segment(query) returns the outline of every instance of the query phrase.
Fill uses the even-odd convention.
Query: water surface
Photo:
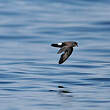
[[[30,0],[1,0],[0,3],[0,104],[1,110],[66,110],[109,110],[110,106],[110,42],[110,11],[109,0],[91,0],[93,1],[87,0],[53,0]],[[67,61],[63,64],[59,66],[58,62],[60,55],[56,54],[59,49],[49,46],[53,43],[64,41],[69,41],[71,40],[79,42],[79,47],[74,49],[73,53]]]

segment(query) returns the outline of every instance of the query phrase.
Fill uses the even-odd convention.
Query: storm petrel
[[[51,46],[56,47],[62,48],[56,53],[59,54],[61,53],[64,52],[61,56],[59,62],[59,64],[61,64],[72,54],[73,48],[73,47],[77,46],[78,48],[78,43],[73,41],[66,41],[68,42],[63,42],[55,44],[51,44]]]

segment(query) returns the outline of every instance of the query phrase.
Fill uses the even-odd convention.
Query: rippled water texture
[[[74,110],[110,110],[110,4],[110,0],[1,0],[0,3],[0,110]],[[53,43],[64,41],[71,41],[71,40],[79,42],[79,47],[74,49],[74,51],[68,60],[63,64],[59,66],[58,62],[60,55],[56,54],[59,49],[49,46]]]

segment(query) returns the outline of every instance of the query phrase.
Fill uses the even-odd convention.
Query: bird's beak
[[[78,47],[78,43],[76,46]]]

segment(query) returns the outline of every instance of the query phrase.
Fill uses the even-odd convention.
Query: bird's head
[[[78,47],[78,43],[77,42],[73,42],[73,47],[77,47],[76,46]]]

